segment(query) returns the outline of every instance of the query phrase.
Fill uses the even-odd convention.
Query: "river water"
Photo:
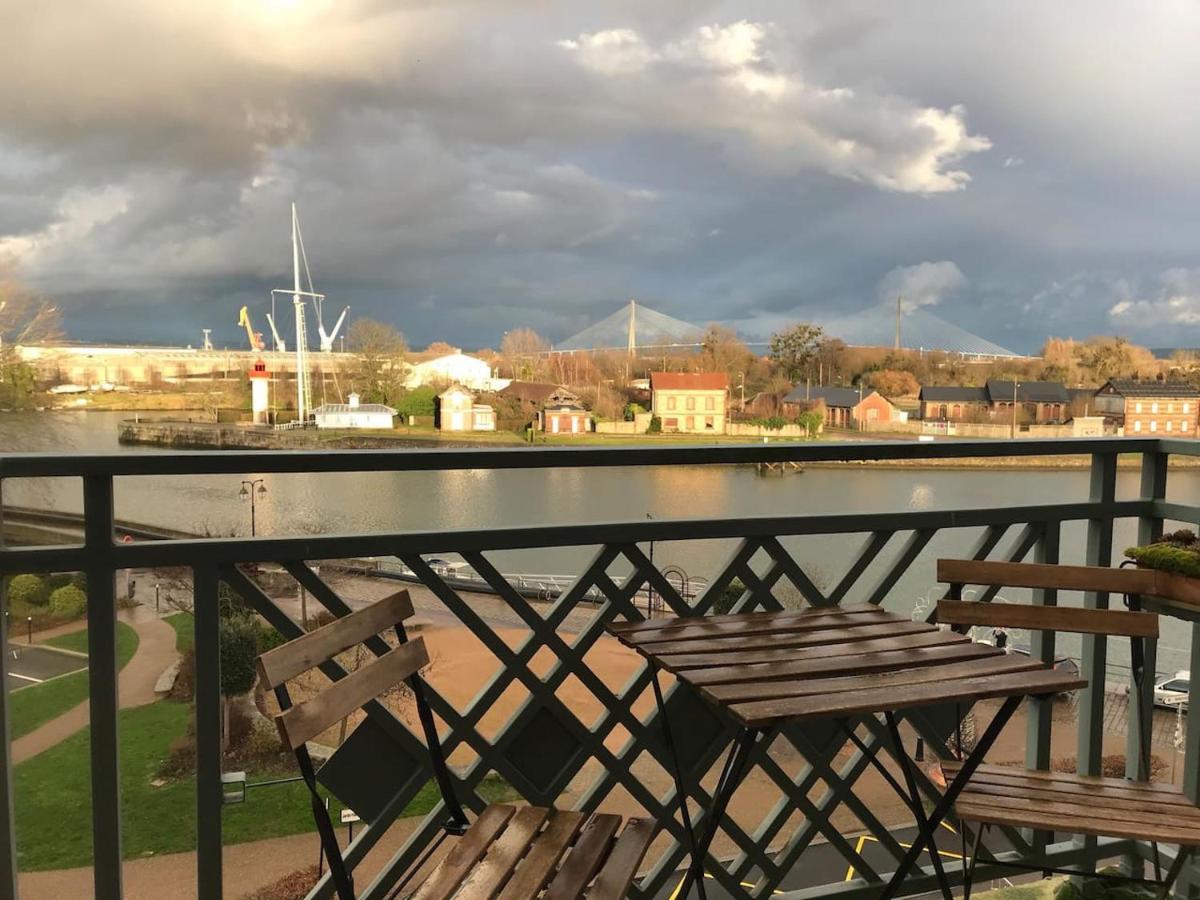
[[[752,467],[683,466],[671,467],[291,475],[265,475],[268,494],[256,504],[258,534],[350,533],[635,521],[646,519],[724,518],[805,513],[876,513],[1084,501],[1088,494],[1088,472],[1077,470],[818,468],[786,476],[759,476]],[[185,479],[148,477],[118,479],[115,489],[118,519],[213,534],[249,534],[249,508],[238,500],[239,477],[197,476]],[[117,443],[117,424],[128,413],[72,411],[0,414],[0,451],[69,452],[156,452],[142,448],[127,450]],[[964,554],[979,536],[978,528],[940,531],[892,591],[885,605],[905,613],[941,594],[933,576],[936,558]],[[862,546],[863,535],[784,538],[784,544],[820,587],[833,586]],[[691,576],[710,577],[718,573],[734,546],[732,541],[657,542],[655,564],[677,566]],[[503,573],[574,573],[587,563],[595,548],[506,551],[488,555]],[[76,511],[83,507],[78,479],[9,481],[4,484],[4,503]],[[1159,659],[1162,672],[1186,667],[1187,628],[1165,628]],[[1200,501],[1200,470],[1171,471],[1168,496],[1183,503]],[[1063,528],[1062,562],[1083,563],[1085,528],[1081,522]],[[898,534],[858,583],[864,593],[881,578],[905,539]],[[1123,520],[1116,525],[1115,558],[1135,539],[1135,523]],[[1119,471],[1118,499],[1137,497],[1138,472]],[[995,555],[1004,551],[1021,528],[1014,527]],[[1074,654],[1077,643],[1066,637],[1063,649]],[[1069,594],[1061,602],[1079,602]],[[1016,590],[1011,599],[1026,599]]]

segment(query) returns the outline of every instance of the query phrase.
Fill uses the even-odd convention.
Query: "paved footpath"
[[[152,690],[159,675],[177,656],[175,630],[144,605],[119,612],[119,618],[134,628],[140,640],[135,654],[119,675],[118,692],[120,708],[127,708],[145,705],[160,698]],[[12,743],[13,764],[19,763],[53,746],[87,726],[89,722],[89,703],[85,701]]]

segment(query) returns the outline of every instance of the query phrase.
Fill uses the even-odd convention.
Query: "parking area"
[[[9,643],[6,649],[7,657],[7,687],[11,692],[40,683],[49,679],[86,668],[87,660],[83,657],[40,646]]]

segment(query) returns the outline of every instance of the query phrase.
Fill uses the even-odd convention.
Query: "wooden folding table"
[[[703,899],[703,861],[733,792],[746,772],[748,760],[757,743],[782,725],[817,718],[836,720],[908,804],[917,820],[918,835],[880,897],[893,898],[927,845],[945,897],[952,897],[932,836],[1009,719],[1026,696],[1046,696],[1087,686],[1086,681],[1073,674],[1057,671],[1025,655],[1011,655],[958,634],[866,604],[789,611],[612,623],[608,630],[647,659],[653,669],[653,686],[672,764],[683,825],[689,837],[692,860],[678,896],[685,899],[694,880]],[[939,704],[968,704],[987,698],[1005,698],[1003,705],[960,767],[930,815],[925,814],[910,763],[899,740],[896,711]],[[731,717],[738,727],[699,837],[692,828],[683,782],[659,678],[660,669],[671,673]],[[894,754],[908,784],[906,793],[855,734],[851,719],[884,714]]]

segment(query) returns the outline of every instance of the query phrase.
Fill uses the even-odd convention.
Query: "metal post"
[[[1054,697],[1032,698],[1027,705],[1025,765],[1027,769],[1046,770],[1050,769],[1051,741]],[[1058,564],[1060,555],[1061,523],[1052,521],[1046,525],[1035,551],[1037,563]],[[1053,667],[1056,653],[1056,635],[1040,629],[1031,631],[1030,657]],[[1034,605],[1057,606],[1057,590],[1041,589],[1033,592]],[[1036,853],[1044,853],[1050,837],[1049,832],[1039,831],[1032,834],[1032,842]]]
[[[1149,780],[1149,772],[1143,773],[1143,750],[1139,737],[1143,734],[1150,734],[1149,743],[1153,743],[1153,694],[1157,665],[1157,641],[1148,640],[1145,647],[1144,670],[1140,686],[1130,682],[1130,698],[1126,740],[1126,776],[1134,780]],[[1140,499],[1149,503],[1165,499],[1167,480],[1167,454],[1157,451],[1142,453]],[[1143,545],[1158,539],[1163,533],[1163,519],[1152,514],[1138,517],[1138,544]],[[1140,874],[1144,867],[1143,860],[1135,853],[1129,853],[1124,860],[1126,870],[1135,875]]]
[[[7,689],[7,649],[8,643],[7,578],[0,578],[0,604],[7,610],[0,623],[0,896],[17,897],[17,867],[10,733],[10,695]],[[3,511],[0,503],[0,547],[4,546],[3,531]],[[2,482],[0,482],[0,497],[2,497]]]
[[[1077,770],[1080,775],[1100,776],[1104,720],[1107,642],[1104,635],[1082,635],[1081,673],[1089,685],[1079,692],[1077,750]],[[1111,565],[1113,532],[1112,506],[1115,501],[1116,470],[1117,456],[1112,452],[1092,454],[1089,499],[1096,508],[1095,515],[1087,521],[1086,565],[1107,567]],[[1084,607],[1090,609],[1106,609],[1109,604],[1108,593],[1087,592],[1084,596]],[[1090,852],[1096,851],[1097,839],[1091,836],[1082,836],[1075,841]]]
[[[197,881],[199,898],[220,900],[222,889],[222,851],[221,714],[218,581],[215,569],[206,567],[193,569],[195,648],[195,715],[197,782],[196,799],[197,821]]]
[[[27,616],[27,643],[32,645],[32,616]]]
[[[122,894],[121,796],[119,771],[118,704],[116,638],[116,577],[114,553],[113,479],[108,475],[88,475],[83,478],[85,547],[88,553],[87,579],[90,748],[92,791],[93,873],[95,897],[120,898]]]
[[[156,613],[160,612],[160,584],[156,582],[155,587],[155,607]]]

